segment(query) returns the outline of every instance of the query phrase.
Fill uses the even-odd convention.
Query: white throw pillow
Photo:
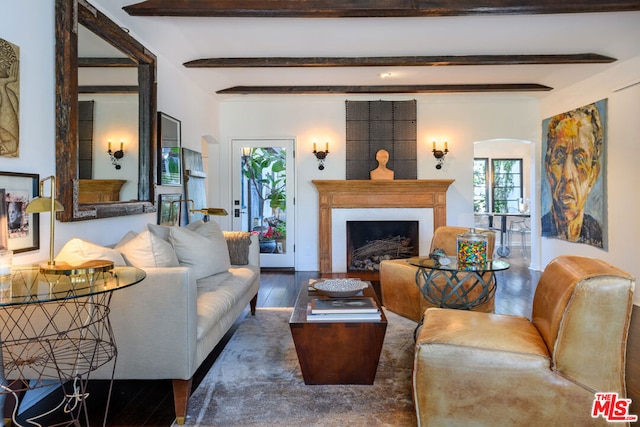
[[[115,266],[125,266],[126,264],[120,252],[114,249],[98,245],[94,243],[78,238],[71,238],[63,247],[55,258],[55,261],[66,262],[71,265],[78,265],[91,260],[109,260],[113,262]]]
[[[153,234],[158,237],[168,242],[169,242],[169,230],[173,227],[171,226],[166,226],[149,223],[147,225],[147,229]]]
[[[117,247],[130,265],[140,268],[159,267],[175,267],[180,265],[175,252],[170,244],[155,235],[149,231],[145,230],[129,241]]]
[[[169,238],[181,265],[189,267],[197,280],[208,276],[226,271],[230,268],[230,263],[228,249],[221,231],[222,241],[215,237],[215,233],[211,231],[211,226],[202,230],[206,235],[200,233],[204,225],[194,231],[181,227],[171,227]]]
[[[139,233],[132,231],[128,231],[113,248],[117,250],[119,246],[121,246],[125,244],[136,237]]]
[[[178,226],[167,226],[149,223],[147,225],[148,230],[152,233],[166,241],[169,242],[169,234],[171,229]],[[194,231],[205,223],[201,220],[199,220],[188,224],[183,227],[193,231]]]
[[[197,221],[186,224],[184,227],[190,230],[195,231],[200,227],[206,223],[202,220],[197,220]],[[216,225],[217,225],[217,223],[213,223]]]
[[[205,222],[201,220],[187,225],[187,227],[193,224],[193,230],[197,233],[209,239],[215,244],[216,248],[215,256],[220,264],[221,268],[227,271],[231,264],[228,245],[225,236],[218,223],[213,221]]]

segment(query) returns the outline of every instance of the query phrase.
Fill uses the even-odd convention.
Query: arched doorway
[[[530,141],[504,138],[474,142],[474,206],[477,227],[489,226],[489,219],[494,218],[492,226],[499,233],[498,237],[503,245],[497,244],[497,255],[507,258],[524,257],[533,265],[533,260],[538,258],[538,228],[536,218],[538,198],[536,187],[536,170],[538,162],[535,151],[535,145]],[[503,234],[501,228],[502,215],[487,215],[497,212],[516,215],[522,213],[529,217],[506,216],[505,220],[507,232]],[[477,178],[484,173],[484,179]],[[484,187],[484,199],[481,193]]]

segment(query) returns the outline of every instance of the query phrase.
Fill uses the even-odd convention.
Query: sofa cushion
[[[218,224],[214,227],[203,225],[194,231],[181,227],[170,227],[169,240],[173,247],[178,258],[180,265],[190,267],[196,280],[212,275],[224,272],[228,270],[230,266],[229,254],[226,243],[221,231],[218,236],[215,230]]]
[[[115,266],[125,266],[126,263],[119,251],[112,248],[105,247],[79,238],[71,238],[63,247],[55,258],[55,261],[66,262],[71,265],[78,265],[90,260],[109,260],[113,262]]]
[[[251,286],[256,276],[260,274],[259,269],[254,267],[242,266],[244,267],[231,267],[227,275],[225,275],[225,280],[221,281],[215,276],[198,281],[197,314],[198,318],[197,325],[197,339],[200,340],[213,328],[215,328],[220,321],[243,297]]]
[[[118,244],[116,247],[122,254],[128,263],[133,266],[138,268],[161,267],[176,267],[180,265],[178,259],[174,250],[170,244],[147,230],[145,230],[123,244]]]

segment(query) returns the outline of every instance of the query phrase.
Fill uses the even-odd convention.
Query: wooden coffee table
[[[318,322],[307,322],[306,315],[308,302],[313,298],[325,298],[313,291],[309,291],[309,287],[306,283],[301,288],[289,323],[297,354],[305,384],[373,384],[378,365],[387,325],[387,321],[383,311],[379,321]],[[380,304],[372,285],[363,291],[364,296],[373,297],[380,308]]]

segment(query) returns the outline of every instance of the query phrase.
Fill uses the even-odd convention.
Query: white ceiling
[[[559,89],[615,66],[620,62],[640,55],[640,12],[540,15],[513,15],[401,18],[202,18],[180,17],[140,17],[128,15],[121,7],[135,3],[131,0],[91,0],[105,14],[126,27],[156,55],[184,69],[186,74],[211,92],[235,86],[275,85],[370,85],[536,83]],[[619,61],[608,64],[477,66],[410,67],[266,68],[186,69],[181,64],[196,59],[222,57],[427,56],[442,55],[519,54],[574,54],[593,53],[614,57]],[[393,77],[381,79],[378,74],[391,71]],[[530,96],[545,96],[545,91]]]

